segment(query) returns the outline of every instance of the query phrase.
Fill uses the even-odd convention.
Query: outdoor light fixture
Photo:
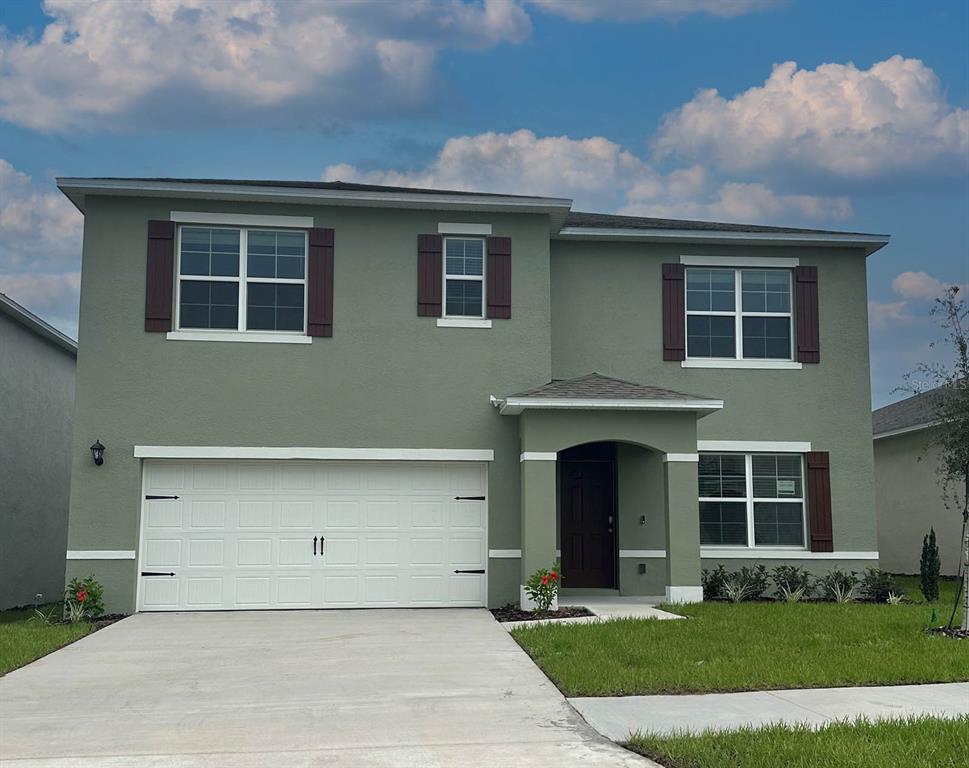
[[[97,440],[90,448],[95,465],[99,466],[103,464],[104,460],[103,456],[105,448],[100,442],[100,440]]]

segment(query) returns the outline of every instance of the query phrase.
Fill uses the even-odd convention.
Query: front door
[[[561,541],[563,586],[567,588],[614,588],[616,584],[615,564],[616,553],[615,463],[613,458],[591,459],[563,459],[560,463],[561,497]]]

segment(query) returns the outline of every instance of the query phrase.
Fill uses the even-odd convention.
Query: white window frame
[[[446,320],[485,320],[487,316],[487,299],[485,278],[487,267],[487,243],[484,237],[472,236],[453,235],[443,237],[442,252],[442,318]],[[447,244],[448,240],[479,240],[482,244],[482,272],[481,276],[467,275],[449,275],[447,268]],[[477,315],[453,315],[447,313],[447,285],[449,280],[476,281],[481,282],[481,313]],[[459,327],[490,327],[490,322],[488,325],[458,326]]]
[[[239,336],[248,337],[252,340],[281,341],[294,337],[307,338],[308,314],[308,231],[284,227],[255,226],[245,227],[215,224],[188,222],[177,225],[175,249],[175,286],[174,331],[167,336],[172,339],[191,339],[210,340],[214,337],[224,337],[228,340],[241,340]],[[233,276],[181,275],[181,244],[183,227],[206,229],[227,229],[236,230],[240,232],[239,275]],[[182,328],[180,319],[181,285],[183,280],[199,282],[225,282],[239,284],[239,294],[237,327],[232,329],[208,328]],[[250,231],[289,232],[302,232],[304,240],[304,274],[303,279],[254,277],[250,279],[248,275],[248,235]],[[303,296],[303,324],[301,330],[268,330],[247,328],[247,289],[249,281],[261,283],[302,285],[304,289]]]
[[[795,363],[794,352],[794,341],[795,337],[794,318],[793,270],[785,267],[763,266],[748,266],[698,265],[687,266],[684,278],[684,306],[686,314],[685,342],[686,350],[686,360],[710,364],[715,367],[717,361],[729,361],[732,365],[739,362],[759,367],[767,367]],[[787,358],[743,357],[743,321],[744,317],[783,317],[788,319],[789,327],[789,354]],[[707,357],[689,356],[689,334],[688,329],[690,316],[703,316],[734,317],[735,353],[733,357]],[[789,311],[785,312],[760,312],[744,311],[742,307],[742,272],[786,272],[788,279]],[[689,271],[732,271],[734,276],[734,285],[735,307],[733,311],[717,310],[689,310],[688,305]]]
[[[746,550],[755,551],[764,549],[771,550],[782,550],[795,552],[806,551],[809,543],[808,530],[805,466],[804,456],[800,453],[768,452],[746,453],[740,454],[728,451],[702,451],[701,454],[716,455],[743,455],[745,462],[745,497],[699,497],[698,502],[737,503],[746,503],[746,521],[747,545],[718,544],[701,544],[701,548],[713,548],[740,551]],[[791,455],[798,456],[800,463],[801,496],[797,498],[789,497],[753,497],[753,486],[752,463],[754,455],[766,455],[770,456]],[[772,503],[789,503],[800,502],[802,510],[802,545],[755,544],[754,507],[755,502]]]

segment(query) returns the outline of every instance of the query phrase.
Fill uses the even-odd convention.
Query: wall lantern
[[[103,464],[104,460],[103,455],[106,447],[102,445],[98,439],[96,441],[90,448],[95,465],[99,466]]]

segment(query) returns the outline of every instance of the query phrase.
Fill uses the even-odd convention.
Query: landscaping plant
[[[867,568],[862,575],[860,583],[860,592],[862,599],[873,602],[886,602],[890,594],[901,594],[900,588],[896,585],[892,576],[887,572],[877,568]]]
[[[781,565],[774,568],[771,575],[776,587],[775,594],[777,598],[786,602],[797,602],[810,595],[813,589],[813,578],[806,570],[800,567],[791,565]]]
[[[766,567],[762,565],[758,565],[752,568],[745,566],[740,569],[727,575],[724,585],[725,594],[731,602],[742,602],[760,598],[766,590],[768,577]]]
[[[920,589],[926,602],[933,602],[937,600],[939,595],[939,577],[941,565],[939,552],[934,528],[930,528],[930,532],[924,537],[920,561]]]
[[[561,574],[557,560],[550,569],[541,568],[535,571],[529,578],[525,588],[526,593],[535,605],[533,612],[545,612],[549,611],[557,596]]]
[[[701,573],[701,581],[704,600],[710,600],[726,597],[726,592],[725,588],[727,576],[727,572],[721,563],[716,569],[711,570],[703,569]]]
[[[917,395],[931,389],[936,393],[930,404],[935,425],[931,446],[938,449],[939,457],[938,473],[946,507],[961,514],[963,520],[960,565],[962,581],[947,625],[951,630],[961,599],[963,603],[962,630],[969,633],[969,327],[969,310],[958,286],[950,286],[935,302],[931,313],[940,318],[940,325],[944,333],[944,344],[952,346],[953,358],[950,363],[943,362],[921,363],[906,379],[906,389]],[[930,346],[937,347],[934,341]]]
[[[64,599],[64,608],[66,617],[72,624],[84,620],[93,620],[104,613],[103,598],[103,587],[92,575],[82,580],[77,578],[72,579],[65,590]]]
[[[819,584],[821,595],[827,599],[840,603],[847,603],[854,599],[854,595],[858,580],[856,572],[847,572],[835,569],[820,579]]]

